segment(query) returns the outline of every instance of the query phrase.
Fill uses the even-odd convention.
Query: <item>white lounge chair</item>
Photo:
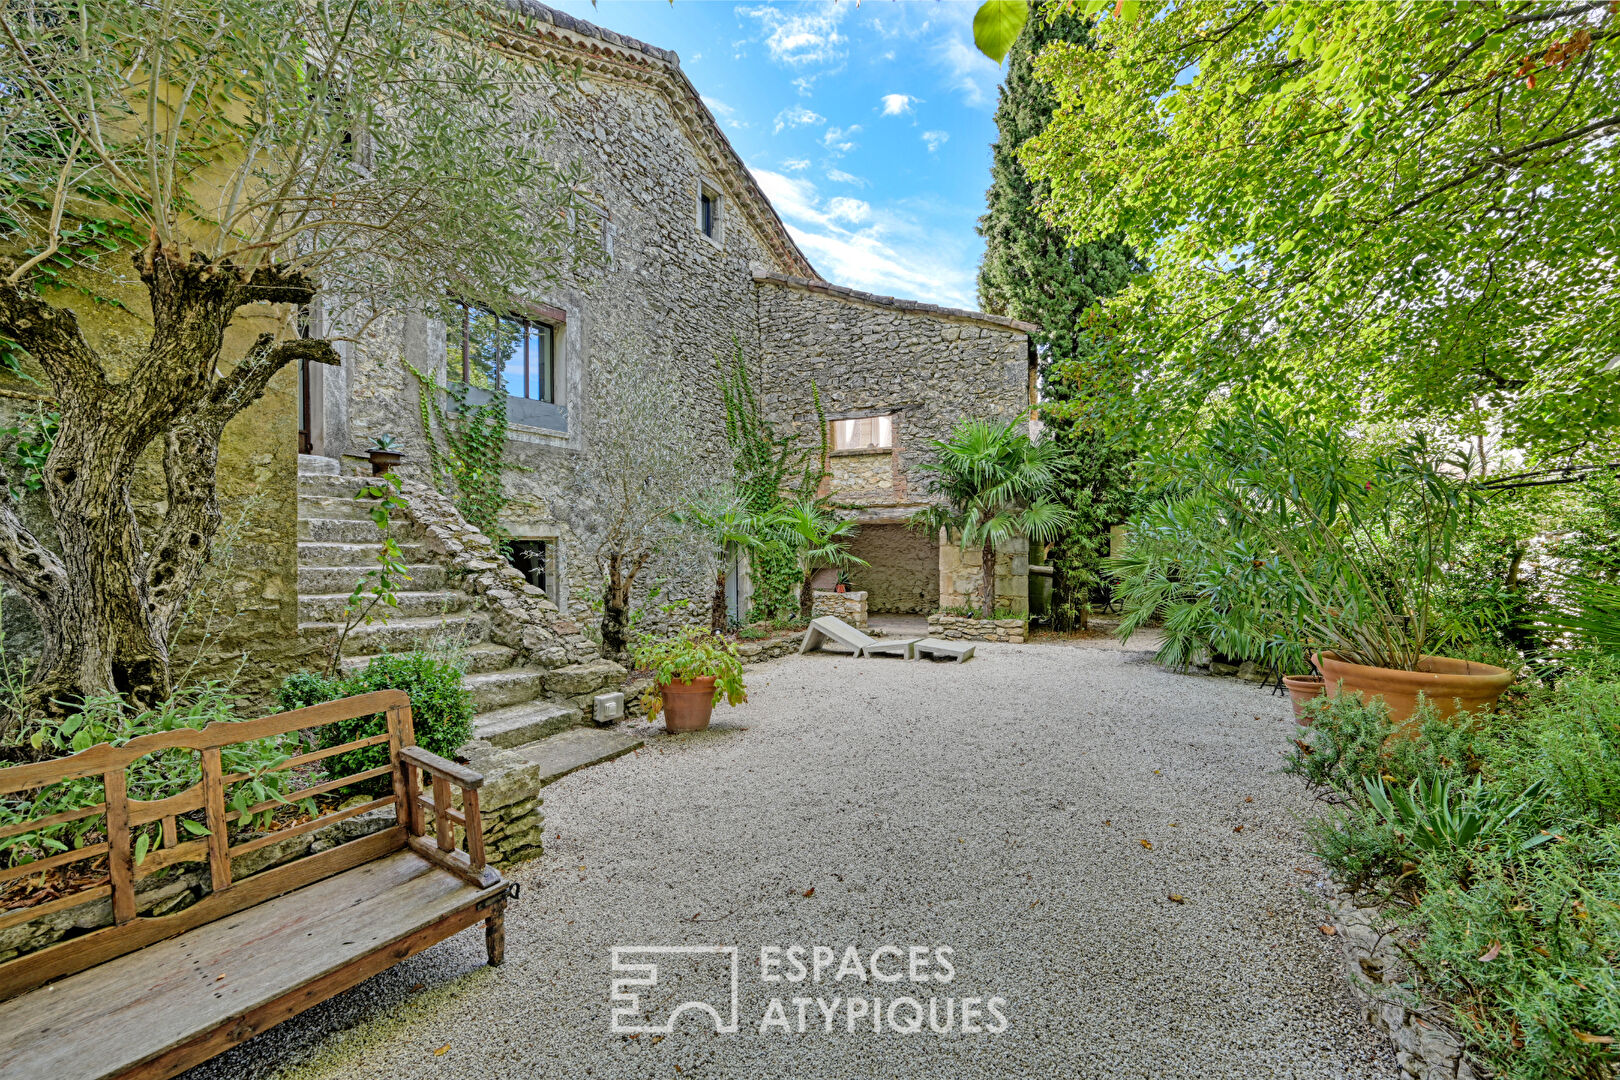
[[[869,657],[875,655],[898,655],[907,660],[916,660],[915,646],[922,638],[899,638],[891,639],[885,638],[863,647],[863,655]]]
[[[917,639],[879,639],[871,636],[835,616],[826,616],[812,619],[806,631],[799,650],[802,654],[818,649],[828,640],[835,641],[849,648],[856,657],[866,655],[868,651],[877,648],[881,651],[894,651],[897,646],[903,648],[907,659],[913,658],[909,650],[909,645]]]
[[[940,639],[926,638],[916,642],[914,646],[916,655],[921,657],[954,659],[958,663],[964,663],[974,656],[975,647],[973,643]]]

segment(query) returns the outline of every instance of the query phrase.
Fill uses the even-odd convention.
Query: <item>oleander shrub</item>
[[[464,672],[462,664],[427,651],[377,655],[361,670],[339,678],[308,672],[289,675],[278,690],[282,708],[292,709],[384,689],[401,689],[410,695],[416,745],[441,756],[450,757],[470,738],[474,705],[470,694],[462,684]],[[380,713],[321,726],[316,731],[318,745],[325,749],[386,732],[386,715]],[[325,760],[327,774],[334,778],[389,764],[386,744],[343,753]],[[392,787],[388,777],[377,777],[343,789],[345,793],[385,794]]]

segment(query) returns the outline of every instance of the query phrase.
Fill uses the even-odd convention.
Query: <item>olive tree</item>
[[[97,691],[115,690],[144,705],[164,698],[170,686],[167,628],[205,563],[220,521],[215,471],[221,431],[263,392],[271,376],[293,361],[339,362],[331,342],[264,333],[239,357],[222,356],[227,329],[247,305],[305,305],[318,290],[335,323],[353,328],[388,312],[435,310],[449,295],[498,308],[572,258],[588,257],[577,167],[548,161],[545,109],[513,106],[567,90],[556,74],[502,52],[503,36],[523,33],[522,19],[497,6],[429,0],[168,0],[17,0],[0,6],[0,310],[0,342],[38,366],[61,421],[42,473],[54,542],[28,528],[0,478],[0,578],[29,603],[43,628],[44,647],[30,694],[47,714]],[[147,305],[151,332],[138,342],[101,340],[80,322],[87,294]],[[139,458],[160,454],[167,487],[162,525],[144,531],[135,517],[130,486]]]

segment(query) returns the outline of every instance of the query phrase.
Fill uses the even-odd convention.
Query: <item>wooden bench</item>
[[[100,818],[103,840],[0,872],[0,886],[73,862],[107,860],[103,882],[44,903],[0,914],[0,931],[70,908],[103,925],[0,963],[0,1079],[22,1080],[172,1077],[464,929],[484,922],[488,963],[502,963],[508,883],[485,860],[479,810],[480,775],[414,746],[409,697],[389,689],[255,720],[149,734],[119,746],[99,744],[67,758],[0,769],[0,797],[82,777],[101,777],[105,801],[0,828],[0,840],[72,821]],[[388,764],[317,782],[237,810],[236,787],[254,778],[223,770],[222,751],[233,745],[382,713],[386,731],[328,749],[293,755],[276,769],[295,770],[346,752],[386,746]],[[202,779],[180,792],[148,801],[128,797],[128,769],[153,752],[195,751]],[[154,889],[139,887],[144,878],[193,863],[200,899],[165,914],[146,914]],[[355,783],[388,777],[392,793],[310,816],[286,813],[287,802],[332,795]],[[266,811],[281,811],[292,820],[255,832]]]

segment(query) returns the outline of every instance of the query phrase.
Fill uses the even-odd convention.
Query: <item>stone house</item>
[[[528,314],[512,332],[525,341],[522,363],[508,368],[509,455],[523,470],[508,474],[509,506],[502,523],[516,541],[529,581],[564,613],[580,613],[596,596],[595,569],[562,510],[568,476],[596,440],[615,436],[611,417],[588,415],[588,386],[594,370],[657,361],[673,374],[683,394],[669,405],[696,439],[723,449],[723,411],[715,364],[740,347],[772,422],[816,442],[813,383],[831,426],[830,476],[823,488],[861,524],[854,551],[870,564],[853,572],[873,611],[924,612],[961,600],[977,579],[976,563],[964,567],[955,547],[907,529],[903,522],[921,504],[926,447],[966,417],[1012,417],[1028,407],[1035,389],[1028,323],[866,293],[826,283],[806,259],[685,75],[676,55],[525,0],[512,0],[528,26],[512,22],[506,43],[519,54],[581,73],[573,92],[527,105],[549,110],[558,125],[550,152],[583,162],[591,178],[590,200],[601,209],[606,265],[516,299]],[[342,369],[316,368],[303,376],[302,435],[307,453],[354,473],[370,438],[387,432],[400,438],[410,463],[424,457],[419,383],[401,360],[438,380],[462,378],[455,361],[471,331],[416,316],[373,327],[362,346],[347,348]],[[664,598],[689,597],[703,611],[710,579],[695,568],[669,566]],[[1001,592],[1009,606],[1024,606],[1023,560],[1009,559]],[[746,613],[746,594],[732,596],[733,612]]]

